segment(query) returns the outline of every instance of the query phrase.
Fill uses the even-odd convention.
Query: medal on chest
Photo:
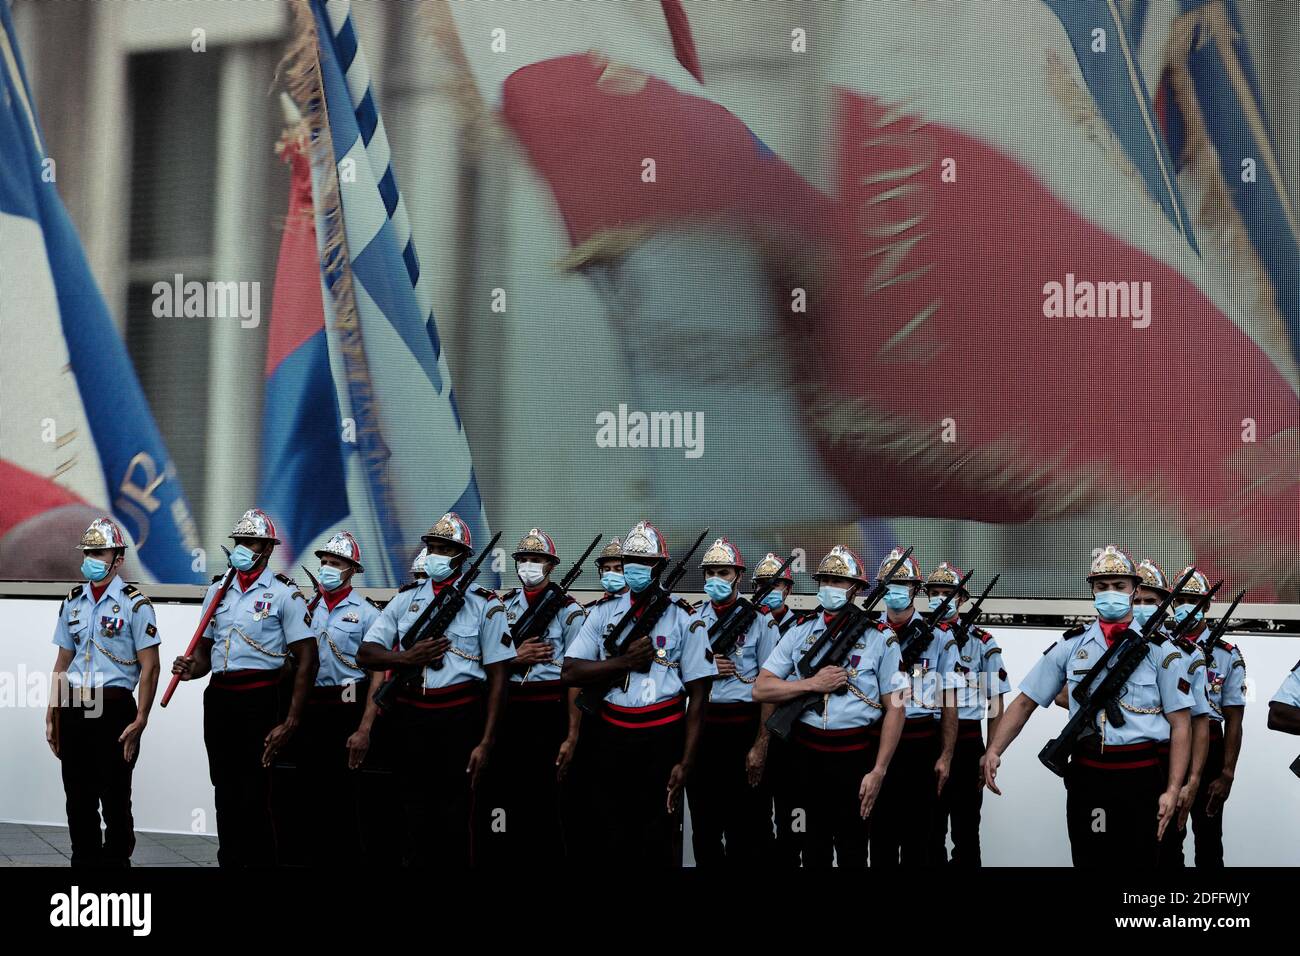
[[[660,659],[666,658],[667,654],[666,648],[667,636],[662,634],[655,636],[655,642],[657,647],[656,656]]]
[[[123,630],[125,623],[124,619],[119,618],[108,615],[100,617],[100,631],[101,635],[107,638],[116,636]],[[119,610],[115,605],[114,610]]]
[[[929,658],[919,658],[913,666],[912,678],[920,678],[931,669],[931,662]]]
[[[346,623],[359,623],[359,615],[355,612],[349,612],[343,616],[342,621]]]
[[[1221,694],[1226,676],[1210,669],[1207,673],[1207,682],[1208,688],[1212,693]]]
[[[269,615],[272,604],[271,600],[259,600],[254,602],[252,619],[255,621],[260,621],[264,619]]]
[[[851,656],[849,663],[850,665],[847,670],[847,675],[851,678],[855,679],[858,675],[858,670],[857,670],[861,657],[855,654]]]

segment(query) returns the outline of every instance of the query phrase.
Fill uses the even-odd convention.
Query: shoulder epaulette
[[[415,580],[399,588],[397,593],[401,593],[421,586],[424,582],[421,580]]]
[[[578,605],[581,603],[570,593],[566,592],[564,596],[566,605]]]
[[[1230,653],[1237,651],[1237,648],[1233,645],[1221,640],[1220,639],[1217,646],[1221,647]]]
[[[796,613],[795,624],[801,624],[816,616],[816,615],[820,610],[820,608],[815,608]]]
[[[473,592],[478,596],[488,599],[494,599],[498,597],[493,591],[476,585],[473,588]]]
[[[135,612],[145,605],[151,605],[151,601],[139,588],[132,584],[126,584],[123,589],[123,593],[132,601],[132,611]]]
[[[1175,646],[1185,653],[1192,654],[1198,650],[1197,646],[1187,638],[1183,637],[1173,641]]]
[[[675,599],[675,603],[689,614],[693,614],[695,610],[695,606],[682,598]]]
[[[1297,661],[1296,665],[1291,669],[1291,672],[1296,672],[1294,671],[1300,670],[1300,661]]]
[[[1163,645],[1168,638],[1169,640],[1169,635],[1162,631],[1157,631],[1156,633],[1149,636],[1148,640],[1152,645],[1157,646]]]
[[[80,584],[73,586],[65,600],[72,600],[80,596],[84,589],[84,585]]]
[[[216,574],[211,578],[211,583],[217,583],[221,581],[224,576],[223,574]]]
[[[500,595],[500,599],[504,602],[510,601],[518,592],[518,588],[512,588]]]
[[[378,601],[370,597],[366,597],[365,600],[378,610],[382,611],[388,602],[386,601]]]
[[[988,643],[993,637],[992,633],[980,627],[976,627],[972,629],[972,633],[983,643]]]
[[[1080,635],[1086,632],[1088,628],[1088,625],[1076,625],[1063,633],[1063,639],[1069,639]]]
[[[296,589],[297,587],[296,583],[289,577],[281,573],[276,573],[274,576],[276,580],[289,587]]]
[[[877,620],[872,622],[878,631],[883,632],[893,630],[882,620]]]
[[[1042,656],[1046,656],[1049,653],[1056,647],[1059,642],[1054,642],[1045,649]]]

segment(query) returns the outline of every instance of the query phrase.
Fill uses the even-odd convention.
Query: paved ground
[[[70,847],[67,827],[41,826],[0,822],[0,867],[23,866],[68,866],[70,862]],[[137,844],[131,860],[134,866],[216,866],[217,838],[190,834],[147,833],[136,831]]]

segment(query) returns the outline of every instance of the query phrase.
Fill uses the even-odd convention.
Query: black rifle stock
[[[959,650],[963,649],[973,627],[981,612],[982,604],[1000,578],[1000,574],[993,577],[968,611],[960,617],[958,624],[954,629],[954,636]]]
[[[914,626],[910,622],[904,629],[911,632],[900,649],[900,670],[910,673],[920,656],[929,645],[933,637],[935,627],[946,616],[947,610],[954,598],[957,598],[975,571],[971,570],[964,575],[955,587],[943,600],[938,607],[924,615],[921,622]],[[905,636],[899,634],[900,643],[905,640]]]
[[[1211,630],[1204,644],[1204,654],[1207,665],[1213,665],[1213,652],[1226,632],[1232,614],[1247,592],[1243,588],[1236,596],[1231,604]]]
[[[622,656],[628,648],[642,637],[649,635],[671,602],[673,589],[685,572],[687,562],[694,554],[711,529],[705,528],[690,548],[667,575],[662,574],[662,565],[648,589],[648,596],[638,605],[633,600],[627,611],[604,641],[607,659]],[[576,700],[577,706],[586,713],[594,715],[599,713],[600,704],[613,681],[605,680],[583,687]],[[638,668],[638,672],[646,674],[653,663]]]
[[[715,656],[725,656],[731,653],[742,635],[746,634],[757,616],[762,602],[775,587],[780,576],[785,573],[795,557],[792,553],[765,586],[754,593],[751,600],[744,598],[738,599],[726,617],[716,620],[709,630],[709,639]]]
[[[443,590],[422,612],[400,641],[403,650],[408,650],[417,643],[442,637],[464,605],[469,588],[480,572],[482,563],[488,554],[492,552],[502,533],[498,532],[475,560],[461,575],[456,584]],[[422,672],[423,667],[401,668],[394,676],[380,686],[375,695],[376,705],[388,706],[397,689]],[[440,657],[429,665],[432,669],[440,670],[444,663]]]
[[[1039,759],[1051,771],[1061,777],[1065,775],[1069,757],[1077,741],[1089,731],[1094,731],[1097,714],[1105,710],[1108,721],[1115,726],[1123,726],[1126,720],[1116,702],[1133,673],[1146,655],[1150,638],[1158,632],[1168,614],[1174,595],[1194,573],[1190,567],[1143,626],[1140,632],[1127,628],[1123,639],[1115,642],[1087,674],[1073,695],[1079,706],[1060,734],[1048,742],[1040,751]],[[1088,691],[1111,659],[1116,661],[1094,692]]]
[[[900,568],[912,554],[913,548],[909,547],[894,563],[883,578],[879,579],[865,597],[863,608],[855,605],[856,593],[850,593],[844,607],[838,610],[821,635],[795,665],[797,674],[806,678],[813,676],[825,667],[842,663],[870,621],[869,614],[880,600]],[[824,703],[824,695],[813,692],[807,692],[793,699],[777,705],[766,724],[769,730],[783,739],[788,738],[798,720],[806,710]],[[820,652],[830,646],[824,655]]]

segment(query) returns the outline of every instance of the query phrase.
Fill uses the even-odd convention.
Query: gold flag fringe
[[[1230,49],[1234,38],[1231,26],[1218,5],[1209,5],[1181,15],[1174,21],[1164,54],[1163,69],[1169,79],[1174,98],[1185,120],[1186,134],[1183,156],[1189,176],[1202,189],[1202,202],[1193,213],[1199,232],[1229,251],[1235,272],[1247,282],[1253,299],[1249,307],[1236,309],[1233,318],[1241,324],[1242,330],[1264,350],[1293,391],[1300,391],[1300,375],[1291,352],[1288,333],[1276,301],[1276,293],[1232,199],[1231,190],[1223,176],[1216,149],[1210,139],[1205,119],[1198,103],[1186,59],[1198,30],[1201,45],[1213,41],[1221,50]],[[1249,95],[1249,90],[1238,90],[1239,95]]]

